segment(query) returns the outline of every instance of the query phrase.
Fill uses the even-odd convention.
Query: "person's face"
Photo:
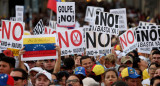
[[[116,72],[110,71],[106,73],[105,76],[105,86],[111,86],[111,84],[112,84],[118,80],[118,78],[115,73]]]
[[[45,61],[41,60],[37,60],[36,65],[36,67],[42,67],[40,68],[44,69],[44,65],[43,62]]]
[[[152,62],[157,62],[155,63],[160,64],[160,54],[154,54],[152,57]]]
[[[29,65],[30,69],[36,66],[36,63],[33,61],[27,61],[26,63]]]
[[[125,67],[121,67],[120,69],[119,67],[119,73],[121,73],[124,68]]]
[[[44,68],[47,70],[53,70],[55,65],[55,60],[53,59],[49,60],[44,60]]]
[[[80,66],[80,60],[81,56],[78,56],[75,60],[75,65]]]
[[[65,86],[66,82],[66,77],[64,75],[61,80],[60,79],[59,83],[61,86]]]
[[[125,81],[129,86],[137,86],[137,81],[136,83],[137,79],[129,78],[131,79],[129,79]]]
[[[91,72],[92,66],[93,66],[92,61],[90,58],[86,58],[88,59],[83,59],[82,62],[82,68],[83,66],[86,70],[86,72]]]
[[[141,59],[139,65],[140,66],[146,68],[148,67],[148,63],[145,61]]]
[[[114,67],[114,64],[110,63],[112,62],[106,61],[105,62],[105,67],[107,68]]]
[[[2,61],[0,61],[0,74],[4,73],[9,74],[10,74],[10,72],[14,69],[10,67],[9,63]]]
[[[27,81],[22,79],[22,73],[18,71],[13,71],[10,73],[10,77],[11,75],[14,79],[14,86],[23,86],[27,84]],[[17,78],[17,79],[16,80],[16,78]]]
[[[155,72],[154,77],[159,76],[160,76],[160,69],[157,69]]]
[[[30,74],[30,78],[33,85],[35,84],[36,77],[35,77],[38,72],[34,71],[31,71]]]
[[[52,74],[52,79],[51,83],[56,84],[57,84],[57,77],[56,76]]]
[[[149,72],[150,78],[154,78],[153,77],[157,68],[155,65],[151,65],[149,69]]]
[[[70,83],[72,86],[83,86],[80,84],[80,80],[75,76],[71,76],[67,79],[66,84],[66,86],[69,86]]]
[[[50,80],[44,75],[39,75],[36,79],[36,81],[35,86],[49,86],[50,82]]]
[[[156,86],[159,82],[160,84],[160,79],[156,79],[153,84],[153,86]]]

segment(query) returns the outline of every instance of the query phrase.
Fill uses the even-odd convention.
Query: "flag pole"
[[[50,12],[50,20],[49,23],[52,19],[52,15],[53,13],[51,9]],[[50,23],[49,26],[50,28]]]

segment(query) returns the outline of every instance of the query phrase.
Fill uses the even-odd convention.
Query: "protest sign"
[[[84,51],[83,45],[84,47],[83,42],[83,30],[81,29],[76,29],[74,30],[68,30],[64,31],[60,30],[57,30],[58,37],[59,45],[61,49],[61,54],[62,56],[67,55],[79,53],[83,53]]]
[[[44,27],[42,19],[40,19],[40,20],[37,24],[33,30],[34,35],[44,34]]]
[[[118,9],[111,9],[110,12],[111,13],[118,15],[119,15],[118,20],[118,25],[119,23],[118,27],[119,31],[123,30],[127,30],[128,26],[127,28],[127,19],[126,12],[126,8],[122,8]]]
[[[16,5],[15,10],[16,8],[16,21],[23,22],[23,18],[24,6],[20,6]]]
[[[22,47],[22,36],[24,32],[24,30],[25,24],[23,22],[19,22],[13,21],[2,20],[2,28],[0,30],[0,42],[1,40],[0,46],[3,47],[10,48],[21,49]]]
[[[10,17],[10,21],[16,21],[16,17]]]
[[[145,47],[141,48],[138,48],[138,52],[141,53],[143,53],[150,54],[152,47],[148,47],[144,48]]]
[[[56,21],[54,21],[50,20],[49,24],[49,28],[50,27],[54,29],[56,29]]]
[[[44,34],[46,35],[24,35],[23,38],[23,45],[25,48],[24,47],[25,53],[26,54],[23,54],[21,58],[23,60],[21,61],[33,60],[37,60],[52,59],[56,59],[58,55],[57,54],[56,49],[55,51],[56,39],[56,35],[52,34],[50,35]]]
[[[139,21],[139,25],[137,26],[145,26],[156,25],[156,23],[145,22],[143,21]]]
[[[146,47],[144,48],[149,47],[155,47],[160,46],[160,40],[159,42],[160,38],[160,29],[150,29],[146,30],[137,30],[135,31],[136,35],[137,43],[138,47],[141,48]]]
[[[60,27],[71,27],[75,26],[75,2],[57,2],[57,26]]]
[[[85,17],[85,21],[88,22],[94,22],[95,20],[96,15],[96,11],[100,11],[103,12],[104,10],[105,9],[101,7],[87,6]]]
[[[118,17],[120,16],[116,15],[106,12],[101,12],[97,11],[96,14],[96,18],[94,28],[92,31],[96,31],[104,33],[109,33],[113,35],[118,35],[119,34],[118,27],[119,23],[118,25]]]
[[[19,56],[19,51],[20,49],[7,48],[7,49],[12,51],[14,57],[15,56]]]
[[[137,43],[135,42],[137,42],[134,35],[134,30],[132,28],[128,30],[124,33],[119,36],[120,43],[122,48],[123,52],[126,54],[133,50],[137,48]]]
[[[44,34],[55,34],[56,32],[56,30],[50,27],[45,26],[45,29]]]
[[[111,38],[109,34],[96,32],[90,31],[86,31],[86,55],[92,56],[96,55],[100,55],[109,54],[111,49]]]

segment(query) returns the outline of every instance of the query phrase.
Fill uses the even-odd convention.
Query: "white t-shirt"
[[[143,79],[142,84],[144,86],[150,86],[150,79],[149,78],[144,80]]]

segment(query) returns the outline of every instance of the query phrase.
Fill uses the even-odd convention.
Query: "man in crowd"
[[[152,53],[152,57],[151,62],[154,62],[160,65],[160,51],[158,50],[157,50]]]

